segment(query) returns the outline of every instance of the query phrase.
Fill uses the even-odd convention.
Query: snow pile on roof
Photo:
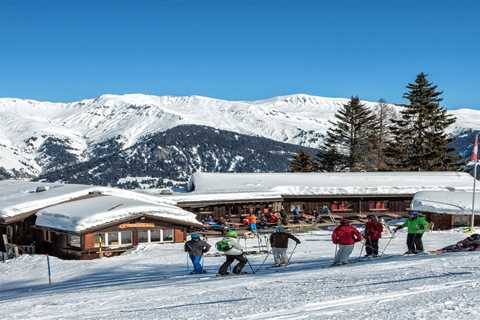
[[[79,232],[99,226],[132,218],[143,215],[151,216],[184,225],[201,225],[196,219],[194,214],[174,206],[164,204],[158,205],[136,200],[112,196],[100,196],[102,197],[91,198],[73,201],[46,208],[39,211],[37,215],[36,225],[43,227],[72,232]]]
[[[0,218],[9,219],[23,213],[37,210],[81,197],[85,196],[91,193],[96,193],[114,196],[156,204],[163,205],[174,205],[174,202],[168,199],[139,193],[121,189],[105,187],[71,184],[32,182],[17,180],[2,180],[0,183]]]
[[[414,195],[411,205],[411,209],[423,212],[445,214],[471,214],[472,210],[472,192],[420,192]],[[475,193],[475,213],[480,215],[480,193]]]
[[[30,182],[18,180],[2,180],[0,183],[0,218],[10,218],[16,215],[49,206],[50,205],[66,201],[83,196],[94,190],[91,186],[84,185],[68,184],[52,183]]]
[[[352,173],[197,173],[192,176],[192,182],[196,194],[201,193],[263,192],[276,192],[284,195],[331,195],[335,194],[350,195],[377,194],[414,194],[419,191],[453,191],[457,190],[464,191],[472,190],[472,178],[468,173],[456,172],[356,172]]]
[[[282,200],[281,194],[277,192],[252,192],[250,193],[233,193],[211,194],[191,194],[172,196],[168,196],[164,198],[166,198],[175,202],[175,203],[198,202],[213,202],[217,201],[226,202],[232,201],[267,200]]]

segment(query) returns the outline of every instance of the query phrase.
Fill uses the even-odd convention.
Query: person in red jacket
[[[366,257],[370,256],[377,257],[379,249],[378,248],[378,244],[382,234],[383,228],[382,224],[378,221],[377,217],[373,215],[368,215],[368,220],[365,225],[365,230],[364,234],[365,242]]]
[[[340,220],[340,225],[335,229],[332,234],[332,242],[338,246],[338,249],[335,256],[333,265],[347,264],[350,256],[354,248],[354,244],[359,241],[361,241],[362,237],[359,231],[355,227],[351,226],[349,220],[344,218]]]

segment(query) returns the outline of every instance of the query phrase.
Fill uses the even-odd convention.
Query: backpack
[[[221,252],[225,252],[233,248],[232,247],[232,246],[228,240],[224,239],[225,240],[218,241],[216,244],[216,249]]]

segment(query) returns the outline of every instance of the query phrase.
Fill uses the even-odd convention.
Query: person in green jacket
[[[408,251],[404,254],[416,254],[424,251],[422,237],[424,233],[428,228],[428,223],[425,217],[420,215],[415,211],[410,211],[408,220],[403,224],[399,226],[395,229],[395,232],[402,228],[407,227],[407,233],[408,231],[407,239],[407,243]]]

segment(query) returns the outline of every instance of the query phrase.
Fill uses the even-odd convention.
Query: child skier
[[[332,242],[339,246],[335,256],[333,265],[347,264],[350,256],[354,248],[354,244],[362,239],[360,232],[354,227],[350,225],[349,219],[342,218],[340,222],[340,226],[335,229],[332,234]]]
[[[299,239],[288,232],[286,232],[284,226],[277,226],[274,233],[272,233],[270,237],[270,241],[272,249],[272,253],[274,258],[274,266],[287,265],[288,263],[288,258],[286,254],[288,246],[288,239],[291,239],[297,243],[297,245],[301,243]]]
[[[246,257],[244,255],[243,250],[241,246],[237,240],[237,232],[234,230],[230,230],[224,239],[216,243],[216,247],[218,251],[223,252],[226,256],[226,260],[221,266],[218,271],[218,275],[229,275],[228,269],[231,264],[236,260],[240,261],[233,269],[233,274],[240,274],[247,261]]]
[[[364,235],[365,241],[366,257],[370,256],[377,257],[379,249],[378,248],[379,238],[380,240],[383,230],[383,225],[378,221],[377,217],[373,215],[369,215],[367,223],[365,225],[365,231]]]
[[[197,233],[191,233],[191,240],[187,241],[184,246],[184,250],[188,253],[193,265],[194,269],[193,273],[205,273],[201,263],[201,260],[204,253],[208,252],[211,247],[206,241],[200,239],[200,235]]]
[[[395,232],[402,228],[407,227],[407,233],[408,231],[407,239],[407,243],[408,251],[404,254],[415,254],[420,253],[424,251],[422,239],[423,234],[428,229],[428,224],[424,216],[419,216],[416,211],[410,211],[408,220],[403,224],[395,228]]]
[[[252,213],[248,216],[248,220],[250,231],[256,233],[257,229],[257,216],[253,213]]]

